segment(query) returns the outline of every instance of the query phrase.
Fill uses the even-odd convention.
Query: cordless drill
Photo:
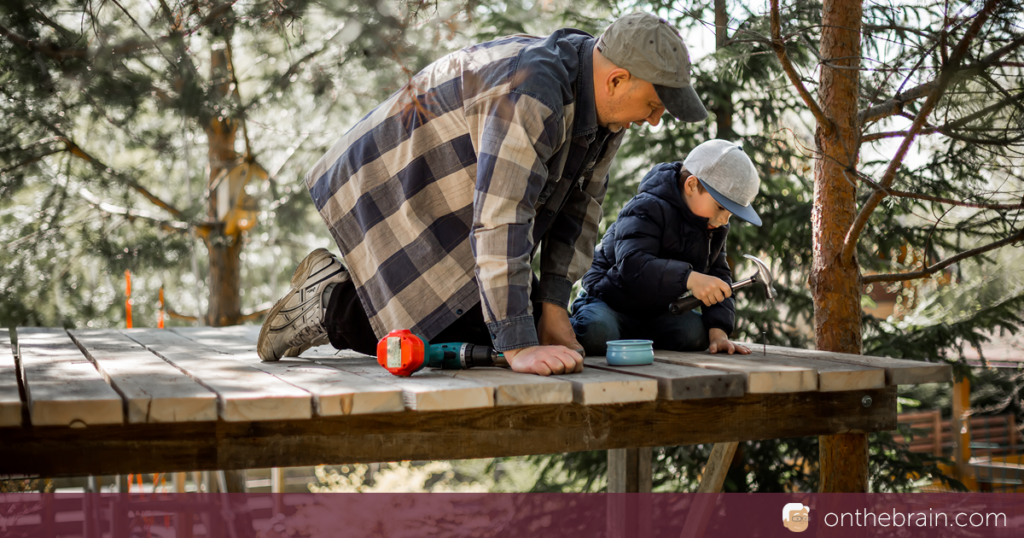
[[[407,330],[403,329],[393,331],[379,341],[377,347],[377,362],[394,375],[407,377],[425,367],[447,369],[463,369],[504,364],[504,358],[502,354],[494,351],[492,347],[463,343],[446,343],[430,344],[423,338]]]

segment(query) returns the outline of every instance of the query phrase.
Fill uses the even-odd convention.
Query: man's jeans
[[[709,346],[708,330],[704,327],[701,314],[694,310],[680,315],[668,313],[651,317],[631,316],[616,311],[596,297],[587,295],[585,291],[581,291],[580,295],[573,304],[571,322],[578,340],[584,347],[588,356],[602,356],[606,354],[606,343],[613,340],[628,339],[644,339],[653,340],[655,349],[679,351],[705,351]]]

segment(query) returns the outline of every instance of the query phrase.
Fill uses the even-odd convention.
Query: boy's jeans
[[[705,351],[709,346],[708,330],[704,327],[701,314],[694,310],[681,315],[665,314],[652,317],[630,316],[616,311],[596,297],[587,295],[585,291],[581,291],[580,295],[573,304],[571,322],[579,343],[582,344],[588,356],[604,356],[606,352],[606,343],[611,340],[630,339],[646,339],[653,340],[655,349],[679,351]]]

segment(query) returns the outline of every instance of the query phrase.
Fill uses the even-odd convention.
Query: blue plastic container
[[[606,358],[609,365],[620,366],[647,365],[653,363],[654,356],[653,351],[653,340],[615,340],[607,342]]]

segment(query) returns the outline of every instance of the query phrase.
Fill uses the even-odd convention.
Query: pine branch
[[[173,216],[179,219],[185,219],[184,214],[179,210],[169,203],[164,201],[144,187],[135,180],[124,175],[113,171],[113,169],[86,152],[79,146],[61,133],[58,137],[66,146],[66,151],[77,157],[86,161],[96,170],[102,174],[108,174],[124,184],[142,195],[155,205],[169,212]]]
[[[91,52],[88,48],[65,48],[57,46],[54,43],[28,39],[17,34],[0,24],[0,35],[6,37],[9,41],[26,49],[31,52],[38,52],[47,57],[60,61],[70,58],[87,59],[94,56],[98,56],[105,52],[113,54],[123,54],[148,48],[167,41],[168,37],[150,39],[149,44],[130,39],[107,49],[100,48]]]
[[[789,59],[785,47],[785,43],[780,35],[781,28],[779,8],[779,0],[771,0],[771,18],[770,23],[772,39],[772,46],[787,76],[826,134],[830,133],[834,128],[833,123],[825,114],[806,88],[795,68]]]
[[[966,251],[926,267],[918,271],[906,273],[883,274],[867,275],[862,277],[862,283],[867,284],[877,282],[888,282],[905,281],[919,279],[942,270],[955,263],[1019,241],[1024,240],[1024,229],[1006,238],[974,249]]]
[[[895,179],[898,171],[917,135],[925,125],[927,120],[957,73],[970,45],[988,19],[1002,0],[987,0],[985,4],[950,55],[949,62],[944,65],[936,85],[919,110],[912,125],[879,183],[880,188],[873,193],[862,207],[846,236],[842,253],[843,259],[853,259],[858,240],[871,215],[885,196]]]
[[[954,136],[949,132],[953,129],[961,127],[988,114],[1004,107],[1010,104],[1018,104],[1024,101],[1024,90],[1014,95],[1011,95],[990,106],[964,117],[939,127],[928,127],[921,130],[920,134],[933,134],[937,132],[949,136]],[[894,131],[890,132],[873,133],[862,137],[862,142],[868,142],[886,138],[893,138],[905,136],[910,132],[906,131]]]
[[[122,217],[130,222],[136,219],[143,219],[154,223],[166,231],[180,233],[188,233],[190,226],[188,223],[177,221],[168,221],[160,219],[145,211],[130,209],[103,202],[98,197],[94,195],[86,189],[79,189],[78,195],[95,208],[100,211],[109,215]]]
[[[43,153],[27,159],[19,163],[0,170],[0,176],[19,168],[35,163],[50,155],[67,151],[63,148],[51,148]],[[52,137],[40,140],[30,144],[16,148],[16,150],[3,150],[4,153],[11,151],[26,152],[30,149],[48,143],[52,143],[62,141],[57,137]]]
[[[934,80],[898,94],[891,99],[877,105],[861,110],[858,114],[858,120],[861,125],[888,117],[902,112],[905,104],[922,98],[931,94],[940,82]],[[958,69],[958,78],[974,76],[970,73],[976,73],[985,69],[999,64],[999,60],[1008,53],[1024,45],[1024,35],[1001,48],[994,51],[976,63],[969,66]]]
[[[904,198],[916,199],[963,207],[994,210],[1015,210],[1024,209],[1024,202],[1015,204],[994,204],[978,203],[959,201],[947,198],[895,190],[889,190],[888,195]]]
[[[181,314],[166,306],[166,303],[164,309],[168,316],[172,318],[186,321],[195,322],[200,322],[199,317]]]

